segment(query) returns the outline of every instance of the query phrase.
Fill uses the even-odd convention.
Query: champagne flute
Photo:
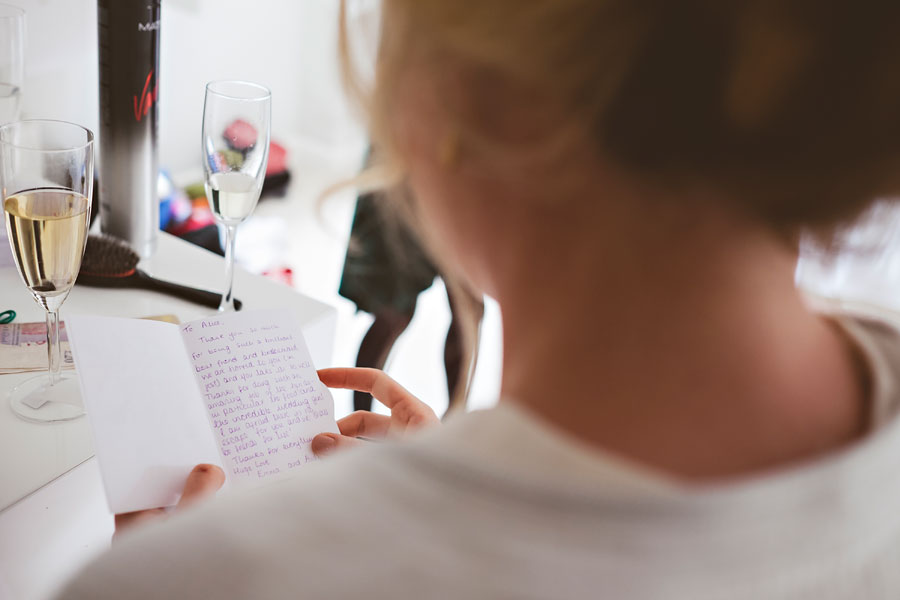
[[[18,120],[20,100],[24,76],[24,54],[25,14],[22,9],[6,4],[0,4],[0,125]]]
[[[28,379],[10,391],[10,404],[15,413],[26,420],[44,422],[70,420],[84,414],[76,379],[71,374],[61,374],[62,360],[59,341],[59,311],[77,277],[86,243],[90,212],[93,178],[93,133],[83,127],[60,121],[33,120],[0,125],[0,198],[3,202],[3,215],[19,274],[34,298],[46,311],[49,373]]]
[[[234,311],[233,289],[235,240],[237,227],[252,213],[258,201],[265,174],[269,150],[271,111],[271,92],[259,84],[240,81],[217,81],[206,85],[202,134],[202,146],[206,193],[214,218],[226,229],[226,285],[218,311]]]

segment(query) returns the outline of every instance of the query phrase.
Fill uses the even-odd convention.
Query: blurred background
[[[250,219],[240,227],[236,254],[239,267],[270,277],[338,308],[339,318],[332,365],[353,366],[361,339],[373,320],[337,294],[356,198],[355,191],[344,191],[321,201],[322,190],[353,175],[361,168],[367,146],[363,122],[341,89],[337,50],[338,0],[162,0],[160,30],[159,117],[159,160],[161,169],[170,177],[171,188],[161,189],[161,195],[174,199],[171,209],[162,208],[166,228],[179,236],[204,225],[204,200],[195,202],[192,215],[189,193],[192,184],[202,183],[200,142],[205,84],[217,79],[242,79],[261,83],[272,90],[272,139],[284,152],[284,167],[291,181],[264,196]],[[98,131],[97,0],[4,0],[26,10],[25,76],[21,101],[21,118],[49,118],[71,121]],[[443,286],[439,280],[421,296],[413,322],[394,347],[385,370],[441,413],[448,405],[442,353],[450,315]],[[470,407],[492,405],[499,392],[501,337],[498,308],[490,300],[486,307],[479,362],[473,383]],[[378,0],[348,0],[349,26],[360,68],[365,72],[373,64]],[[351,411],[350,393],[335,394],[338,417]]]
[[[373,319],[337,294],[356,200],[355,191],[339,192],[322,203],[320,194],[330,185],[353,176],[362,166],[367,145],[363,122],[341,89],[337,51],[338,0],[257,0],[251,4],[240,0],[162,0],[159,102],[159,159],[172,187],[161,194],[172,197],[202,181],[199,147],[205,83],[219,79],[244,79],[267,85],[273,93],[272,140],[284,150],[283,162],[291,181],[266,194],[238,235],[237,261],[241,268],[270,277],[338,308],[339,318],[332,365],[354,365],[360,341]],[[26,10],[25,79],[22,92],[21,118],[50,118],[72,121],[98,131],[97,0],[3,0]],[[820,294],[869,301],[899,309],[900,243],[896,204],[884,202],[863,218],[861,227],[843,235],[841,253],[826,252],[808,240],[802,246],[804,255],[797,272],[798,283]],[[414,320],[395,346],[385,370],[441,413],[448,404],[442,354],[450,313],[440,280],[421,296]],[[498,308],[489,300],[486,305],[479,360],[472,386],[470,407],[491,405],[499,392],[501,334]],[[348,0],[349,24],[359,66],[365,72],[373,64],[378,12],[378,0]],[[173,205],[165,228],[179,236],[211,224],[211,216],[204,214],[206,199],[197,200],[191,215]],[[338,392],[335,399],[339,416],[351,411],[350,393]]]
[[[245,79],[262,83],[273,91],[273,127],[282,138],[294,138],[312,151],[333,157],[358,153],[365,136],[341,91],[337,68],[336,40],[338,3],[334,0],[257,0],[251,4],[240,0],[164,0],[162,4],[160,79],[160,162],[173,173],[197,167],[204,85],[215,79]],[[76,122],[96,131],[98,123],[97,14],[96,0],[17,0],[9,2],[25,9],[27,26],[26,75],[22,104],[22,118],[52,117]],[[350,1],[350,19],[361,24],[377,15],[377,4],[370,0]]]

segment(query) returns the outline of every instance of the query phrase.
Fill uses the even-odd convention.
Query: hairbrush
[[[76,283],[96,287],[131,287],[151,290],[174,296],[213,308],[218,308],[221,300],[221,294],[161,280],[151,276],[137,267],[140,257],[126,242],[108,235],[89,235],[87,241],[81,268]],[[235,298],[234,304],[236,310],[240,310],[242,303]]]

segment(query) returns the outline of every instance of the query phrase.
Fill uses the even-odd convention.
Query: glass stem
[[[47,343],[50,386],[57,384],[61,378],[61,351],[59,339],[59,318],[58,311],[54,310],[46,310],[47,336]]]
[[[218,310],[221,312],[227,311],[234,312],[233,287],[235,253],[236,225],[226,225],[226,246],[225,251],[226,273],[226,284],[224,293]]]

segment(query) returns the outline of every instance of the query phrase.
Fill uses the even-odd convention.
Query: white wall
[[[340,153],[344,148],[358,148],[362,132],[340,90],[336,56],[337,0],[162,0],[160,87],[160,164],[176,172],[197,166],[204,87],[209,80],[229,78],[251,79],[271,87],[273,94],[273,138],[298,140],[324,153]],[[27,33],[26,76],[22,108],[22,118],[54,118],[74,121],[96,130],[98,122],[96,23],[96,0],[2,0],[25,8]],[[364,12],[373,2],[355,0]]]
[[[96,3],[89,0],[10,0],[6,3],[23,7],[26,13],[25,83],[23,89],[22,118],[51,118],[73,121],[96,131],[98,123],[97,107],[98,103],[96,31]]]

